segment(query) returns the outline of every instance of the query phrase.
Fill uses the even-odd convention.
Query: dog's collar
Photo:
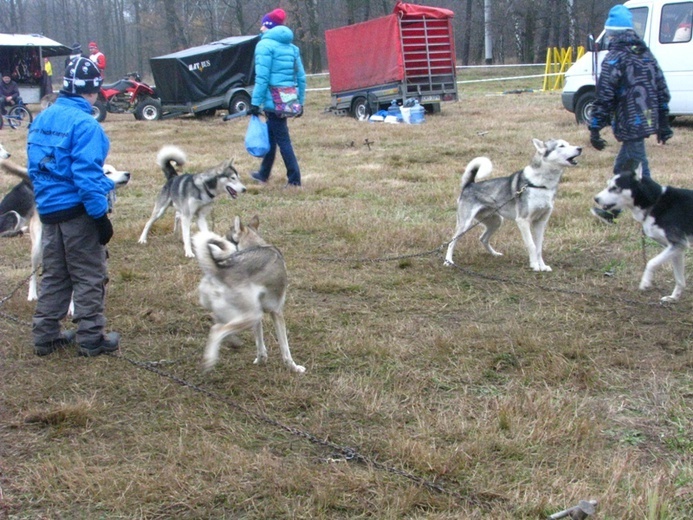
[[[544,189],[550,189],[546,186],[542,186],[533,184],[524,174],[522,170],[518,172],[519,174],[520,186],[517,193],[520,194],[527,188]]]
[[[204,189],[206,194],[211,198],[215,198],[216,194],[210,191],[206,183],[204,183]]]
[[[527,188],[545,189],[549,189],[548,187],[544,186],[539,186],[532,183],[528,180],[525,179],[525,183],[522,189]]]

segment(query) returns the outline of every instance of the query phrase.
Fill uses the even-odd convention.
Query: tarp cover
[[[182,104],[199,101],[212,97],[225,95],[230,89],[252,85],[254,80],[254,50],[260,36],[231,37],[204,45],[190,48],[167,55],[151,58],[150,64],[157,92],[163,104]]]
[[[445,19],[454,17],[454,13],[450,10],[399,2],[394,7],[393,14],[364,22],[326,31],[325,34],[331,91],[335,93],[367,88],[388,83],[402,81],[404,77],[404,68],[398,18],[424,18]]]
[[[365,88],[403,80],[404,71],[397,15],[393,14],[364,22],[326,31],[325,36],[331,88],[333,93]]]
[[[400,2],[395,5],[393,12],[396,14],[400,14],[404,17],[410,16],[440,19],[453,18],[454,16],[454,12],[450,10],[442,8],[432,7]]]

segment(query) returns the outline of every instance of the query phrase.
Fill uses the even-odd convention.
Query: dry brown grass
[[[561,106],[559,94],[467,95],[421,126],[374,125],[322,113],[329,95],[313,92],[305,117],[290,124],[303,172],[304,190],[286,192],[282,166],[276,166],[269,186],[255,187],[247,176],[259,163],[242,150],[245,123],[181,118],[149,123],[109,114],[105,127],[113,143],[109,161],[134,173],[130,186],[121,192],[113,219],[116,233],[110,247],[109,326],[123,334],[122,357],[78,358],[69,350],[41,359],[31,353],[30,326],[33,304],[26,301],[26,285],[1,306],[0,325],[0,518],[330,518],[427,519],[539,518],[588,498],[599,499],[599,519],[683,519],[693,510],[693,368],[690,291],[676,306],[655,303],[673,287],[671,270],[660,271],[653,292],[639,293],[636,286],[643,266],[640,229],[629,217],[608,228],[588,216],[591,199],[607,180],[617,147],[609,132],[610,147],[601,154],[589,148],[587,134]],[[181,238],[172,235],[172,211],[154,226],[147,245],[136,244],[164,177],[153,164],[159,146],[176,143],[188,151],[190,172],[234,156],[250,190],[238,200],[220,199],[212,214],[216,230],[225,231],[235,215],[260,215],[264,237],[284,250],[291,279],[286,312],[292,354],[308,371],[302,378],[283,367],[268,326],[269,365],[254,367],[252,335],[243,335],[246,347],[224,349],[215,370],[204,378],[199,365],[210,321],[197,302],[198,265],[184,256]],[[516,225],[507,222],[494,243],[506,256],[492,259],[481,246],[474,231],[459,242],[455,256],[460,268],[444,268],[440,253],[380,262],[368,260],[433,251],[452,237],[460,173],[469,158],[488,153],[500,175],[520,169],[532,154],[531,138],[560,137],[586,147],[579,167],[566,173],[547,232],[545,258],[555,271],[539,274],[530,271]],[[693,187],[689,168],[693,126],[682,120],[666,148],[647,143],[654,177],[664,183]],[[25,237],[0,242],[0,299],[29,276],[29,240]],[[439,493],[377,466],[343,461],[331,450],[260,419],[256,413],[334,444],[352,447],[368,459],[442,485],[448,493]],[[220,397],[204,394],[128,362],[169,361],[159,368]],[[25,158],[23,134],[2,129],[0,140],[20,162]],[[659,248],[648,242],[648,257]],[[2,178],[3,193],[13,181]]]

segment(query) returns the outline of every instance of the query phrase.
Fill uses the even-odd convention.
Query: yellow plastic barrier
[[[546,61],[542,91],[562,90],[563,86],[565,73],[574,62],[573,57],[573,47],[567,48],[548,48],[547,51]],[[582,46],[577,47],[575,62],[584,54],[586,49]]]

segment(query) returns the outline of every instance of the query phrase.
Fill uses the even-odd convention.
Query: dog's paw
[[[455,265],[453,261],[451,260],[447,260],[447,258],[444,262],[444,266],[453,266]]]
[[[531,264],[530,267],[533,271],[538,272],[552,272],[552,270],[550,266],[543,264]]]
[[[195,256],[193,252],[191,251],[186,251],[185,254],[186,257],[190,258],[194,258]]]
[[[652,285],[651,281],[643,278],[640,283],[639,288],[639,290],[643,291],[648,290],[652,287]]]
[[[215,361],[210,359],[204,359],[202,363],[201,368],[203,374],[207,374],[211,371],[215,364]]]
[[[661,298],[660,301],[664,303],[674,303],[678,301],[680,299],[679,298],[672,295],[670,296],[666,296]]]
[[[264,356],[255,358],[255,359],[253,362],[253,364],[257,365],[266,364],[267,362],[267,357],[266,355]]]
[[[292,371],[296,372],[297,373],[305,373],[306,370],[304,366],[294,364],[294,365],[290,367]]]
[[[140,237],[138,241],[139,244],[146,244],[147,242],[147,241],[146,237]]]

